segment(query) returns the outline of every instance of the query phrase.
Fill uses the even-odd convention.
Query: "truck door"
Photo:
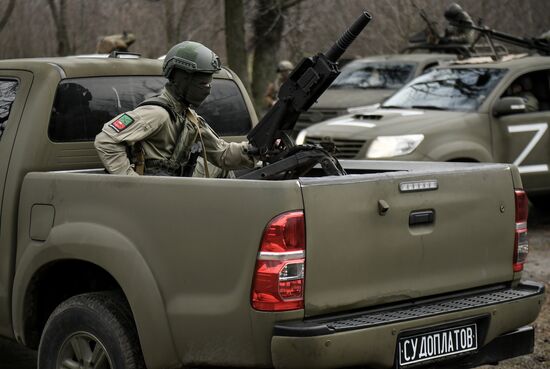
[[[550,70],[542,70],[523,74],[514,79],[500,97],[514,96],[523,97],[527,109],[523,112],[499,117],[493,117],[493,143],[495,159],[500,162],[513,163],[519,167],[524,187],[532,193],[541,190],[550,190],[550,134],[549,130],[550,118]]]
[[[0,70],[0,195],[0,288],[0,335],[9,336],[13,335],[11,327],[11,283],[14,271],[15,251],[16,227],[17,217],[16,209],[19,197],[14,193],[5,193],[7,174],[13,146],[25,103],[32,81],[32,76],[31,72]]]

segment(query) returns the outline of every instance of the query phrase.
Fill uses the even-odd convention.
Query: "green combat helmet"
[[[280,61],[277,68],[277,72],[280,73],[278,72],[290,71],[294,69],[294,65],[289,61],[287,60],[283,60],[281,61]]]
[[[175,67],[190,73],[200,72],[207,73],[213,73],[221,69],[221,63],[218,56],[208,48],[197,42],[189,41],[185,41],[172,47],[165,56],[163,67],[163,75],[169,79]]]

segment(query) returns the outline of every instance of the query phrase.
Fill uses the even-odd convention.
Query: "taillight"
[[[523,270],[524,264],[528,254],[529,249],[528,242],[527,226],[528,210],[528,200],[525,191],[520,189],[515,189],[515,238],[514,247],[513,272],[519,272]]]
[[[279,311],[300,309],[304,307],[305,244],[305,224],[303,211],[292,211],[281,214],[270,221],[264,231],[259,252],[257,259],[251,297],[252,307],[262,311]]]

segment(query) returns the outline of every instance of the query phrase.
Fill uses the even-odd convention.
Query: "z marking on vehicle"
[[[535,123],[537,124],[520,125],[508,126],[508,133],[537,132],[525,148],[512,164],[518,166],[520,173],[548,172],[548,165],[544,164],[536,165],[530,165],[522,166],[520,165],[531,152],[541,139],[548,127],[548,123]]]

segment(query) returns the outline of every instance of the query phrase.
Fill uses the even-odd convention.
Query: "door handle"
[[[420,210],[412,211],[409,216],[409,226],[424,225],[431,224],[434,222],[435,218],[435,212],[432,208],[428,210]]]

